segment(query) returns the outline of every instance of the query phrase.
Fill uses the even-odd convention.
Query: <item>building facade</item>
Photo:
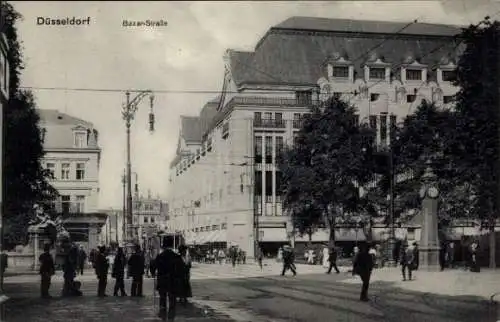
[[[223,242],[237,244],[252,258],[257,241],[262,248],[277,248],[280,244],[293,240],[309,240],[295,235],[290,219],[282,209],[280,156],[285,146],[293,145],[304,116],[312,106],[335,95],[355,106],[359,115],[359,121],[368,123],[377,130],[377,144],[388,147],[390,129],[415,110],[423,98],[438,105],[451,107],[453,95],[459,90],[452,85],[455,67],[461,48],[460,41],[453,37],[462,31],[452,26],[415,23],[407,27],[402,23],[298,17],[293,17],[270,29],[251,52],[228,50],[225,56],[225,73],[223,89],[220,97],[204,106],[199,117],[182,117],[177,155],[171,164],[170,224],[174,230],[184,231],[189,243]],[[310,237],[314,241],[328,241],[328,232],[322,229]],[[348,228],[336,234],[339,238],[354,239]]]
[[[133,200],[133,228],[135,232],[135,239],[138,240],[149,237],[161,230],[166,230],[166,218],[168,210],[168,204],[159,198],[154,198],[149,193],[147,197],[141,196],[136,196]]]
[[[113,242],[117,242],[119,245],[123,245],[123,210],[111,209],[106,209],[98,212],[105,213],[107,216],[105,224],[101,229],[101,241],[109,245],[109,243]]]
[[[96,248],[100,242],[100,231],[106,220],[106,214],[98,211],[99,191],[99,173],[101,153],[101,149],[98,144],[98,131],[88,122],[55,110],[39,110],[41,128],[45,154],[42,165],[52,173],[51,185],[61,194],[55,205],[56,210],[64,220],[65,228],[70,232],[72,240],[82,245],[88,249]]]

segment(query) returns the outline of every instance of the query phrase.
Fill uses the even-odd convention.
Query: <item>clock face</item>
[[[421,198],[424,198],[425,197],[425,193],[426,191],[425,187],[422,187],[419,192]]]
[[[437,188],[433,187],[432,187],[428,189],[428,193],[429,197],[434,198],[436,198],[438,196],[438,192]]]

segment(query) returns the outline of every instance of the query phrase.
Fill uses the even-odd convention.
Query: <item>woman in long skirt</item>
[[[190,270],[192,265],[191,260],[188,249],[184,244],[179,247],[179,252],[184,262],[184,271],[181,290],[178,295],[182,304],[186,305],[188,301],[188,298],[192,297],[192,291],[190,281]]]

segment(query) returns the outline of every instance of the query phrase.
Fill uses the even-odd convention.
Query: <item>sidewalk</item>
[[[480,273],[474,273],[460,269],[447,270],[434,272],[419,270],[413,272],[413,281],[402,281],[401,266],[396,267],[377,269],[372,272],[371,283],[378,282],[386,282],[393,283],[393,286],[406,290],[453,296],[477,296],[489,301],[491,300],[500,301],[500,270],[488,269],[482,269]],[[361,283],[360,278],[358,276],[341,281],[341,282],[350,284],[355,283]]]

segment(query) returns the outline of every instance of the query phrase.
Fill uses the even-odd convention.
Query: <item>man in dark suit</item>
[[[157,272],[157,288],[160,298],[160,309],[159,316],[163,318],[167,317],[168,321],[174,321],[176,311],[176,299],[180,293],[182,295],[182,283],[184,271],[184,263],[182,258],[179,254],[175,253],[172,249],[174,245],[174,240],[173,236],[165,236],[162,245],[163,251],[156,257],[155,261]],[[167,298],[168,300],[168,311],[167,308]]]
[[[95,266],[95,270],[98,280],[98,297],[106,297],[107,280],[109,269],[109,263],[106,257],[106,250],[105,246],[99,246],[98,251],[99,251],[96,257]]]
[[[373,261],[373,257],[369,254],[368,250],[368,246],[365,244],[361,244],[359,251],[354,260],[353,271],[353,275],[358,274],[362,281],[362,288],[360,298],[361,301],[367,301],[369,300],[367,295],[368,291],[371,274],[374,265]]]
[[[53,258],[49,251],[51,247],[49,243],[44,246],[44,253],[40,255],[39,259],[40,265],[40,270],[39,270],[41,277],[41,296],[44,298],[50,298],[49,291],[52,276],[55,274],[55,267]]]
[[[129,276],[133,277],[132,278],[131,292],[131,296],[143,297],[143,276],[145,272],[145,258],[143,254],[139,245],[136,245],[134,254],[131,255],[128,262]]]
[[[292,246],[286,245],[285,245],[283,249],[283,267],[282,271],[281,276],[285,276],[286,271],[290,269],[294,275],[295,276],[297,275],[296,270],[296,268],[294,262],[295,258],[294,249],[290,247]]]
[[[333,267],[338,275],[340,272],[338,268],[336,263],[337,261],[337,251],[334,245],[330,250],[329,253],[328,262],[329,260],[329,267],[327,273],[328,274],[330,274],[332,270]]]

